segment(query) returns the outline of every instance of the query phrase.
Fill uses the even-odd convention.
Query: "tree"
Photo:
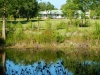
[[[23,1],[19,10],[19,13],[21,17],[26,17],[28,22],[29,18],[31,18],[35,16],[37,14],[38,10],[38,2],[35,0],[23,0]]]
[[[40,2],[39,5],[39,9],[40,11],[51,10],[55,10],[56,9],[53,4],[52,4],[49,2]]]
[[[86,18],[85,18],[85,13],[87,10],[93,10],[93,11],[96,11],[95,13],[97,14],[99,13],[100,14],[100,0],[73,0],[75,4],[78,4],[78,10],[82,10],[83,13],[84,13],[83,15],[84,15],[83,19],[85,19],[85,20],[82,20],[84,24],[86,24]],[[97,12],[97,13],[96,12]]]
[[[7,3],[9,7],[8,1],[2,0],[0,0],[0,17],[1,15],[3,19],[2,32],[2,37],[5,41],[6,38],[5,33],[6,35],[5,30],[6,18],[6,14],[7,10],[6,12],[7,8],[6,10]]]
[[[53,10],[54,9],[54,5],[53,5],[49,2],[47,2],[47,6],[46,10]]]
[[[45,11],[46,9],[46,2],[40,2],[39,5],[39,10],[41,11]]]
[[[62,5],[61,9],[63,10],[64,14],[68,15],[67,16],[70,20],[72,23],[72,19],[74,16],[75,11],[78,9],[77,4],[74,4],[73,0],[67,0],[66,3],[67,4]],[[70,22],[70,24],[71,24],[71,23]]]
[[[95,15],[94,13],[94,16],[100,16],[100,0],[93,0],[92,4],[91,5],[92,15],[94,10]]]
[[[67,0],[65,5],[62,6],[63,11],[67,14],[67,15],[71,20],[71,17],[73,17],[74,12],[78,10],[81,10],[83,12],[82,16],[83,16],[82,20],[82,24],[86,24],[86,20],[85,13],[87,10],[91,10],[91,9],[96,11],[96,14],[99,15],[100,15],[100,0]]]
[[[33,17],[37,14],[38,8],[38,2],[35,0],[0,0],[0,17],[4,18],[3,19],[2,32],[2,37],[5,41],[6,37],[5,27],[6,29],[5,25],[6,27],[6,19],[9,15],[13,15],[16,19],[17,16],[25,17],[26,19],[26,16],[28,21],[29,19],[29,18]]]

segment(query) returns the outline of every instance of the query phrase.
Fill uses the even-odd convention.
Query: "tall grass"
[[[79,25],[81,21],[82,20],[73,20],[73,21],[72,25],[68,25],[68,20],[57,20],[59,21],[56,20],[48,19],[44,21],[40,21],[40,27],[43,28],[38,31],[37,28],[37,21],[28,21],[30,22],[22,21],[18,22],[8,21],[6,27],[7,40],[6,41],[7,46],[10,45],[14,45],[21,42],[22,43],[27,43],[28,46],[28,43],[32,41],[34,43],[35,43],[39,42],[40,44],[47,43],[64,43],[72,46],[69,47],[75,46],[72,44],[76,43],[80,44],[82,43],[86,43],[87,39],[88,40],[90,41],[94,39],[95,40],[100,39],[100,27],[99,23],[95,23],[94,26],[92,22],[92,25],[87,19],[87,27],[79,27]],[[95,30],[93,31],[92,29],[94,28]],[[93,37],[90,36],[92,35]]]
[[[95,24],[95,28],[94,35],[95,38],[100,40],[100,24],[96,22]]]

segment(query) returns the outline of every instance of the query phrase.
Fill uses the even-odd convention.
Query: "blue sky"
[[[48,2],[48,1],[52,4],[57,8],[60,9],[63,3],[64,5],[66,2],[66,0],[40,0],[39,3],[40,1],[44,2]]]

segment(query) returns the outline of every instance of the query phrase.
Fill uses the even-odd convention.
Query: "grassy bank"
[[[28,22],[24,20],[18,20],[14,21],[12,20],[8,20],[6,23],[6,33],[7,37],[6,42],[6,47],[15,48],[48,48],[53,49],[62,48],[67,49],[65,48],[74,49],[83,49],[81,48],[90,49],[100,49],[99,44],[100,46],[100,20],[87,20],[85,25],[83,26],[79,24],[81,24],[81,20],[75,19],[74,18],[70,24],[70,21],[67,19],[50,19],[37,21],[33,19]],[[0,31],[1,32],[1,28]],[[1,37],[1,34],[0,35]]]

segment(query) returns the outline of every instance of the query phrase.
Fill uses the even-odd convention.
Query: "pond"
[[[0,69],[1,72],[2,70],[2,74],[0,74],[1,75],[3,75],[3,71],[6,75],[100,75],[100,60],[99,55],[95,55],[94,51],[93,53],[81,51],[75,52],[76,51],[69,53],[67,53],[61,50],[40,50],[36,51],[38,50],[28,49],[23,50],[15,49],[7,49],[3,52],[1,52],[0,57],[0,61],[1,67],[3,66],[3,70]],[[4,67],[2,63],[2,62],[3,60],[3,64],[5,62]]]

